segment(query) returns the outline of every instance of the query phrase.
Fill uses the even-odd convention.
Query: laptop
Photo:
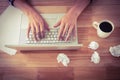
[[[75,37],[73,36],[70,37],[70,40],[66,41],[60,40],[58,40],[57,36],[59,28],[53,28],[54,24],[58,22],[65,14],[66,13],[55,13],[49,14],[51,13],[47,14],[49,13],[45,14],[41,14],[41,15],[45,20],[48,24],[50,29],[50,31],[45,33],[45,38],[42,39],[38,41],[35,41],[33,38],[32,33],[30,33],[30,37],[28,40],[26,32],[27,30],[28,24],[28,20],[27,16],[26,16],[23,14],[21,14],[20,32],[19,35],[19,43],[17,44],[9,44],[5,45],[6,47],[19,50],[21,51],[36,50],[76,50],[80,49],[81,45],[82,47],[83,45],[78,43],[77,29],[77,25],[76,27],[74,33],[75,31]]]

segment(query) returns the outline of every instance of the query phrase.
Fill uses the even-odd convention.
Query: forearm
[[[76,0],[75,4],[74,5],[69,11],[69,13],[73,13],[74,16],[77,17],[81,14],[84,9],[89,5],[90,1],[91,0]]]
[[[32,12],[36,12],[36,10],[27,3],[26,0],[15,0],[14,5],[14,6],[18,8],[22,11],[27,15],[31,14]]]

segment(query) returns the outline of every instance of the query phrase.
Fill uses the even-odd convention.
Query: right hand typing
[[[27,36],[29,39],[29,34],[31,30],[35,40],[38,41],[40,39],[44,38],[45,36],[45,31],[50,29],[48,27],[48,26],[44,19],[43,19],[41,15],[38,14],[40,13],[38,13],[34,11],[35,12],[31,12],[31,13],[27,15],[29,20],[29,23],[27,32]]]

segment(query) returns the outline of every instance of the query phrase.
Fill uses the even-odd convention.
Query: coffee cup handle
[[[95,29],[98,29],[99,23],[95,21],[94,20],[93,24],[92,24]]]

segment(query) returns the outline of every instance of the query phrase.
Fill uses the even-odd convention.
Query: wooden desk
[[[112,56],[111,55],[108,50],[110,46],[114,46],[120,44],[120,35],[119,37],[120,31],[120,0],[93,0],[93,3],[89,5],[81,15],[79,18],[78,23],[78,29],[79,43],[83,43],[85,45],[77,51],[39,51],[23,52],[19,52],[14,56],[10,56],[4,53],[0,53],[0,80],[120,80],[120,58],[116,58]],[[93,29],[91,25],[93,21],[99,21],[104,20],[106,19],[111,20],[115,25],[115,29],[111,36],[110,37],[106,39],[102,39],[97,36],[96,33],[95,29]],[[91,63],[90,59],[92,54],[94,51],[87,48],[89,43],[92,41],[97,41],[100,45],[99,49],[97,51],[99,52],[101,59],[100,63],[98,64]],[[56,58],[59,52],[60,53],[62,52],[66,54],[67,54],[71,61],[68,67],[64,67],[62,64],[58,64]],[[7,0],[0,0],[0,13],[2,13],[8,5]],[[41,4],[41,8],[38,8],[44,12],[47,12],[43,9],[49,4],[42,1],[44,2],[39,4]],[[67,4],[66,3],[67,7],[62,11],[66,11],[73,4],[71,3]],[[37,0],[33,3],[38,5]],[[68,1],[70,0],[66,0],[64,1]],[[54,6],[56,6],[55,3]],[[60,4],[59,7],[61,6]]]

